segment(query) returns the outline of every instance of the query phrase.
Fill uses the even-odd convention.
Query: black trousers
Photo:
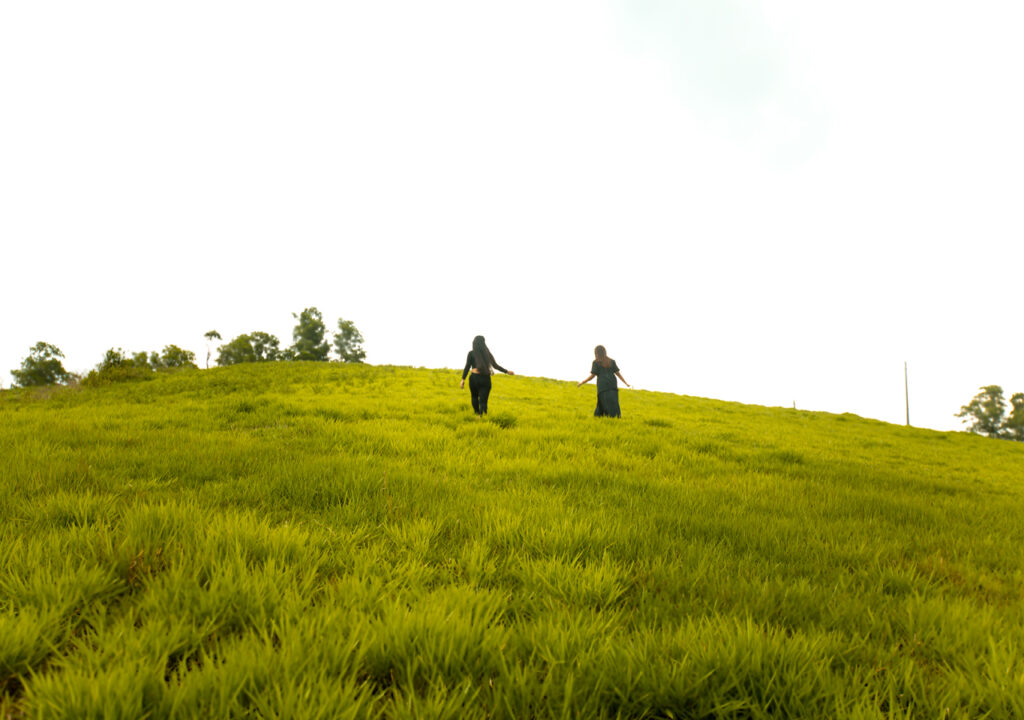
[[[471,373],[469,380],[469,385],[472,405],[474,412],[480,415],[487,413],[487,405],[489,394],[491,390],[491,378],[489,374],[485,374]]]

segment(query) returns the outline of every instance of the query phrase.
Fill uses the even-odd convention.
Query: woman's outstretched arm
[[[584,380],[578,383],[578,387],[579,387],[593,379],[595,377],[597,377],[592,373],[591,373]]]
[[[628,387],[632,387],[624,378],[621,374],[620,372],[615,372],[616,376]]]
[[[493,367],[503,373],[510,375],[516,375],[513,371],[508,370],[501,366],[496,363],[493,358],[491,358],[493,365]]]

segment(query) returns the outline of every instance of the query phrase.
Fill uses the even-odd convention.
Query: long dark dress
[[[612,417],[621,418],[621,412],[619,404],[617,382],[615,375],[620,370],[614,360],[610,360],[609,367],[605,368],[596,359],[592,364],[591,373],[597,377],[597,406],[594,413],[595,417]]]

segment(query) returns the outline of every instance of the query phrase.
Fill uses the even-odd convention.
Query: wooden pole
[[[908,383],[907,364],[906,360],[904,364],[905,376],[905,392],[906,414],[906,424],[909,428],[910,425],[909,408],[909,394]]]

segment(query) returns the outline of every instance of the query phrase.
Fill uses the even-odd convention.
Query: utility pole
[[[907,364],[906,360],[904,364],[905,376],[905,392],[906,414],[906,424],[909,428],[910,425],[909,408],[909,396],[908,383]]]

